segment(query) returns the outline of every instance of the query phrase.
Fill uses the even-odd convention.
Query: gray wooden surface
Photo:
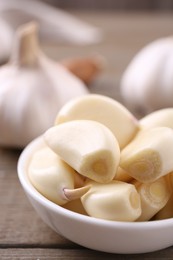
[[[16,167],[18,158],[21,151],[10,150],[1,148],[0,151],[0,260],[11,259],[83,259],[173,259],[173,247],[168,248],[157,252],[139,255],[115,255],[98,252],[81,247],[69,241],[56,233],[43,223],[31,206],[22,189],[18,180]],[[91,92],[103,94],[110,96],[121,101],[119,90],[119,81],[123,71],[134,54],[144,45],[157,38],[173,34],[173,16],[166,14],[158,14],[146,13],[140,14],[136,13],[130,14],[123,14],[110,12],[108,13],[81,13],[74,13],[85,20],[103,28],[104,34],[104,38],[102,42],[96,45],[83,47],[62,45],[56,46],[52,44],[43,45],[44,51],[51,57],[56,60],[71,56],[86,56],[96,52],[104,56],[107,62],[105,69],[94,81],[90,86]]]

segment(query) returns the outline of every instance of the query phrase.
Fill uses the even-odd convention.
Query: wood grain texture
[[[20,185],[17,175],[17,161],[21,151],[6,149],[0,149],[0,259],[81,259],[115,259],[115,255],[103,253],[85,249],[75,244],[52,231],[38,216],[30,204]],[[103,41],[96,45],[86,46],[57,45],[53,43],[42,44],[43,50],[51,57],[57,61],[70,56],[85,56],[97,53],[103,56],[107,62],[104,70],[93,82],[90,87],[92,93],[98,93],[107,95],[116,99],[122,101],[119,89],[119,83],[123,72],[129,62],[138,50],[148,43],[157,38],[173,34],[173,16],[168,14],[137,13],[129,14],[109,12],[108,13],[98,12],[100,13],[74,12],[75,15],[103,29],[104,35]],[[124,256],[116,255],[116,259],[146,259],[173,259],[173,247],[157,252],[142,255]]]
[[[83,248],[73,249],[45,248],[30,248],[16,249],[13,248],[9,249],[0,249],[0,252],[1,260],[8,260],[6,259],[15,260],[21,259],[34,260],[49,260],[53,259],[72,260],[76,260],[80,259],[85,260],[119,260],[130,260],[128,259],[137,260],[156,260],[154,259],[160,260],[164,259],[171,260],[172,258],[173,252],[173,248],[171,248],[157,252],[142,254],[133,254],[129,256],[130,255],[111,254],[90,250]],[[169,252],[170,258],[168,255]]]

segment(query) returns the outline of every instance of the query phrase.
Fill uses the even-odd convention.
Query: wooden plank
[[[24,259],[31,260],[42,260],[44,259],[49,260],[53,259],[72,260],[82,259],[83,260],[117,260],[127,260],[131,259],[136,260],[155,260],[153,259],[161,260],[165,259],[170,260],[168,259],[172,260],[173,250],[173,248],[169,248],[169,249],[151,253],[141,254],[124,255],[116,254],[111,254],[85,249],[57,249],[59,248],[53,249],[28,248],[22,249],[15,249],[11,248],[13,249],[0,249],[0,252],[1,260],[19,260],[17,259],[24,260]]]
[[[61,245],[59,246],[68,245],[72,244],[61,236],[58,235],[47,226],[40,218],[36,213],[30,204],[20,184],[18,179],[16,170],[0,170],[0,226],[0,246],[4,246],[7,245],[11,246],[16,245],[24,245],[28,244],[33,245],[35,244],[40,245]],[[16,158],[17,161],[17,158],[15,151],[13,159]],[[9,154],[8,150],[6,154]],[[1,166],[1,160],[0,163]]]

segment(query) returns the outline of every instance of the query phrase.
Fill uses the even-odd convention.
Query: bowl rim
[[[173,218],[159,220],[147,221],[132,222],[122,221],[114,221],[102,219],[80,214],[81,213],[74,212],[59,205],[49,200],[36,190],[32,184],[27,176],[26,170],[27,166],[27,162],[29,161],[29,158],[35,148],[44,144],[43,136],[41,135],[29,143],[23,150],[20,155],[17,163],[17,167],[18,177],[21,184],[24,190],[28,195],[41,204],[45,207],[56,213],[60,213],[61,214],[69,217],[69,218],[99,226],[99,225],[113,228],[126,229],[150,229],[151,227],[157,229],[160,224],[162,228],[171,226],[173,226]]]

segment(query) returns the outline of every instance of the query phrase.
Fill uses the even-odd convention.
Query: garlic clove
[[[82,187],[84,185],[86,178],[77,172],[75,170],[74,179],[75,187],[76,189]]]
[[[173,104],[172,99],[173,67],[173,37],[169,37],[161,38],[150,43],[139,51],[133,58],[124,72],[121,80],[120,87],[122,96],[126,105],[133,111],[139,110],[144,114],[153,112],[152,111],[167,107],[172,107]]]
[[[140,198],[138,193],[134,185],[127,183],[114,180],[106,184],[101,184],[91,181],[88,182],[87,185],[90,184],[91,186],[90,190],[86,194],[81,197],[82,204],[88,215],[92,217],[99,218],[116,221],[134,221],[140,216],[141,212]]]
[[[91,94],[84,97],[80,97],[72,100],[62,107],[62,108],[59,112],[55,121],[55,124],[60,124],[68,121],[75,120],[84,119],[97,121],[103,124],[111,130],[117,139],[120,147],[121,148],[128,144],[138,131],[139,128],[137,119],[122,105],[118,102],[108,97],[96,94]]]
[[[10,62],[0,68],[0,122],[0,145],[11,147],[24,147],[32,140],[45,132],[48,128],[52,126],[58,111],[68,101],[78,96],[85,95],[89,93],[85,85],[76,77],[61,65],[47,58],[40,49],[38,39],[37,24],[33,22],[24,25],[17,30],[12,54],[10,60]]]
[[[141,206],[142,212],[140,216],[137,220],[138,221],[148,221],[166,205],[171,195],[171,191],[170,186],[166,178],[162,177],[157,180],[153,182],[149,183],[142,183],[138,185],[137,186],[137,190],[140,196],[141,202]]]
[[[142,130],[145,130],[156,127],[169,127],[173,129],[173,108],[164,108],[166,109],[161,109],[153,112],[147,115],[140,120],[139,121],[140,126]]]
[[[67,209],[74,212],[84,215],[88,215],[87,214],[82,204],[80,199],[76,199],[78,200],[74,200],[70,201],[63,205],[63,208]]]
[[[158,220],[170,218],[173,218],[173,206],[172,208],[173,202],[173,172],[170,172],[167,177],[167,181],[168,181],[170,185],[171,195],[168,201],[164,207],[154,216],[154,220]]]
[[[131,182],[133,179],[133,177],[129,175],[127,171],[126,171],[120,167],[118,167],[116,174],[114,178],[114,180],[126,182]]]
[[[73,189],[64,188],[63,190],[64,194],[67,199],[68,200],[70,201],[79,199],[80,198],[90,189],[90,185],[82,187],[79,188]]]
[[[64,189],[74,189],[74,176],[75,172],[72,168],[59,158],[57,154],[56,154],[49,148],[45,146],[45,147],[35,152],[32,157],[29,164],[28,171],[29,178],[34,187],[44,196],[51,201],[60,205],[65,204],[69,200],[64,193]]]
[[[122,150],[121,155],[120,166],[130,175],[137,180],[144,183],[152,182],[167,174],[173,170],[173,162],[172,158],[173,150],[173,129],[166,127],[158,127],[150,129],[145,131],[141,131],[133,140],[133,141]]]
[[[164,207],[154,216],[154,220],[160,220],[164,219],[173,218],[173,206],[172,208],[173,202],[173,192],[172,192],[168,201]]]
[[[112,133],[108,128],[101,124],[97,122],[88,120],[75,120],[73,121],[64,123],[53,127],[46,131],[44,138],[48,146],[56,153],[66,162],[78,172],[82,175],[102,183],[111,181],[114,177],[119,163],[120,157],[120,152],[118,144],[116,139]]]

